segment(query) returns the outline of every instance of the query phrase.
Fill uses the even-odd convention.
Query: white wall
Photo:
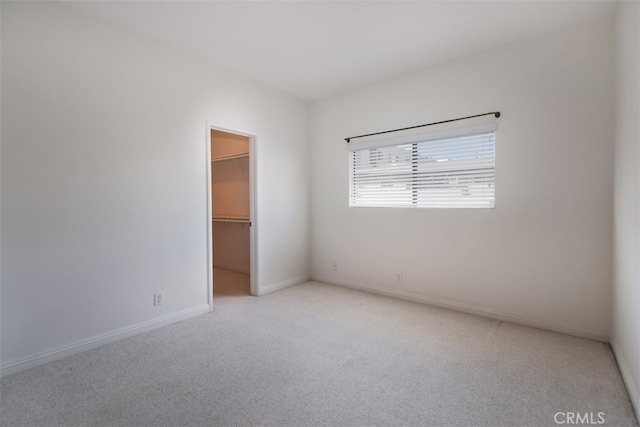
[[[612,344],[622,373],[636,410],[640,414],[640,158],[640,29],[640,8],[638,2],[620,2],[617,11],[617,69],[616,102],[615,199],[614,210],[615,216],[614,229],[615,279],[613,291],[613,325]]]
[[[387,293],[606,340],[610,334],[612,258],[612,205],[614,44],[612,22],[603,22],[574,28],[563,33],[516,44],[415,74],[364,88],[313,105],[312,111],[312,278]],[[502,112],[497,131],[496,210],[414,210],[367,208],[348,208],[348,158],[345,137],[497,110]],[[396,282],[396,272],[403,272],[403,283]]]
[[[206,122],[256,133],[258,286],[262,292],[308,278],[308,104],[209,65],[53,2],[2,3],[2,249],[1,363],[5,373],[46,360],[38,357],[63,355],[59,351],[85,348],[97,339],[108,339],[110,335],[207,310]],[[152,305],[152,295],[159,290],[165,293],[165,304],[159,308]]]

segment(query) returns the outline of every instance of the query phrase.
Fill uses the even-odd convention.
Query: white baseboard
[[[635,383],[625,359],[621,352],[619,352],[615,339],[611,339],[611,346],[622,377],[627,389],[632,404],[635,410],[636,418],[640,423],[640,392],[638,388],[638,384]]]
[[[609,342],[610,338],[607,333],[582,329],[571,326],[521,317],[510,314],[506,314],[489,308],[471,305],[435,298],[431,298],[421,295],[403,291],[395,290],[382,289],[348,281],[340,281],[319,277],[312,277],[312,280],[355,289],[378,294],[422,303],[439,307],[481,316],[494,319],[518,324],[591,339],[604,342]]]
[[[82,352],[128,337],[159,328],[165,326],[203,314],[210,312],[210,308],[209,304],[204,304],[189,309],[145,322],[123,328],[76,342],[72,344],[39,354],[8,363],[0,366],[0,376],[4,376],[12,374]]]
[[[283,289],[292,286],[300,284],[306,282],[310,280],[310,276],[301,276],[301,277],[289,279],[287,280],[260,287],[258,290],[257,296],[260,296]]]

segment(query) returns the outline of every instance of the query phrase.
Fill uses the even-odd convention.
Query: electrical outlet
[[[403,282],[403,274],[402,272],[398,272],[396,277],[396,281],[399,282]]]
[[[154,306],[159,306],[163,305],[164,300],[164,296],[163,293],[155,293],[154,296]]]
[[[338,264],[337,262],[333,262],[332,267],[333,271],[338,271]]]

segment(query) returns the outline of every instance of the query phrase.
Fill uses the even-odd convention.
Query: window
[[[349,206],[356,207],[460,208],[495,208],[495,123],[434,133],[367,142],[350,142],[350,195]]]

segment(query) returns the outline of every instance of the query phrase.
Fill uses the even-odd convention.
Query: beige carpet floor
[[[230,293],[214,297],[214,312],[25,371],[2,379],[0,423],[4,426],[215,426],[219,425],[362,426],[553,426],[567,419],[565,413],[593,414],[591,419],[612,426],[638,426],[611,350],[607,344],[323,284],[310,282],[258,298]]]

